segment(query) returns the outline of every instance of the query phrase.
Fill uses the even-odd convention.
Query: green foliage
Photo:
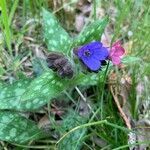
[[[75,149],[76,150],[80,150],[83,143],[83,137],[85,136],[87,129],[85,128],[81,129],[75,131],[71,133],[67,136],[59,143],[58,148],[58,149],[63,150],[71,150]],[[86,121],[87,119],[83,117],[72,111],[70,111],[68,115],[64,118],[63,123],[61,127],[61,130],[64,130],[64,134],[67,130],[68,131],[75,127],[83,124],[87,122]]]
[[[39,58],[34,58],[32,61],[33,70],[36,76],[42,75],[41,74],[45,71],[50,69],[47,67],[47,65],[46,60]]]
[[[34,122],[30,121],[27,119],[23,117],[18,114],[13,112],[14,113],[8,112],[2,112],[1,110],[0,115],[1,120],[0,123],[0,140],[5,141],[17,143],[24,143],[29,141],[30,140],[34,140],[34,139],[42,137],[42,135],[44,135],[40,129],[36,126]]]
[[[103,82],[106,69],[104,66],[103,70],[102,70],[98,73],[97,74],[93,73],[84,74],[82,73],[80,74],[76,77],[74,82],[76,83],[74,84],[85,86],[90,86],[97,85],[99,81],[100,82]]]
[[[139,57],[133,56],[126,56],[122,59],[122,63],[125,64],[130,65],[128,64],[133,64],[134,62],[134,64],[139,62],[143,60]]]
[[[43,8],[42,15],[43,13],[43,25],[44,33],[44,37],[46,41],[47,47],[48,45],[48,50],[51,51],[55,51],[62,52],[66,54],[69,50],[70,52],[71,44],[72,46],[72,41],[68,34],[60,25],[54,15]]]
[[[103,110],[103,112],[98,112],[100,113],[98,114],[103,113],[102,115],[105,120],[106,118],[108,122],[103,126],[96,126],[94,131],[97,137],[102,140],[104,145],[102,146],[101,144],[100,147],[97,149],[101,149],[105,144],[110,147],[108,148],[111,149],[112,149],[118,146],[118,145],[122,145],[127,143],[127,133],[128,133],[124,128],[123,130],[124,124],[122,118],[120,118],[119,114],[113,100],[113,98],[110,92],[110,91],[105,89],[105,97],[103,99],[104,103],[102,104]],[[98,108],[99,110],[99,106],[101,102],[99,102]]]
[[[49,51],[56,51],[65,53],[65,54],[70,51],[72,47],[83,45],[94,40],[100,40],[100,38],[108,22],[108,17],[104,18],[105,19],[95,21],[86,27],[85,28],[74,40],[71,39],[67,33],[59,24],[57,20],[53,14],[44,9],[43,10],[43,21],[44,37],[46,41],[47,46]]]
[[[1,76],[5,73],[5,69],[4,71],[3,67],[0,66],[0,76]]]
[[[19,80],[21,81],[17,81],[10,85],[9,83],[8,85],[6,84],[1,85],[0,90],[0,109],[18,109],[18,110],[20,109],[21,111],[22,106],[21,99],[21,95],[24,93],[26,89],[29,85],[31,80]],[[26,105],[25,103],[24,105]]]
[[[24,143],[42,137],[43,133],[32,121],[28,120],[21,116],[16,112],[3,112],[2,109],[24,111],[34,110],[39,108],[44,105],[53,98],[57,97],[62,91],[67,89],[66,93],[69,92],[71,99],[73,96],[74,103],[72,107],[78,110],[78,102],[75,101],[79,98],[79,95],[70,88],[76,85],[81,85],[85,87],[90,86],[97,85],[86,91],[84,87],[81,91],[87,100],[88,104],[91,105],[94,112],[93,116],[88,120],[80,116],[74,112],[68,112],[67,116],[63,117],[60,115],[62,123],[59,131],[55,128],[55,132],[63,136],[76,126],[83,126],[66,135],[59,143],[58,148],[63,150],[77,149],[81,149],[85,136],[86,138],[85,149],[117,149],[121,145],[126,145],[128,141],[127,130],[120,130],[125,125],[116,108],[108,88],[109,84],[105,82],[107,77],[105,69],[96,74],[92,73],[83,74],[81,73],[76,73],[75,77],[71,80],[61,79],[55,75],[55,73],[48,71],[43,61],[41,60],[35,60],[33,63],[33,70],[37,76],[31,79],[22,79],[10,84],[5,84],[0,82],[0,119],[0,140],[16,143]],[[7,68],[7,62],[10,58],[12,52],[16,52],[15,57],[20,53],[27,50],[26,46],[22,48],[25,39],[24,36],[31,37],[32,41],[26,43],[35,44],[34,40],[42,45],[43,43],[36,38],[36,34],[30,35],[33,33],[32,28],[29,28],[30,34],[25,31],[21,32],[18,28],[22,27],[23,24],[27,24],[23,28],[28,24],[32,26],[34,22],[32,19],[40,23],[40,19],[36,17],[39,17],[42,9],[44,35],[45,40],[49,51],[61,52],[66,54],[71,51],[73,47],[80,46],[94,40],[99,40],[108,22],[108,18],[103,18],[105,19],[95,21],[87,26],[75,39],[71,39],[66,31],[61,26],[53,14],[41,8],[43,6],[46,8],[50,8],[49,2],[40,0],[32,1],[24,0],[22,7],[18,0],[15,0],[10,3],[6,3],[6,0],[0,0],[1,9],[2,11],[1,18],[2,32],[6,41],[2,41],[8,49],[2,48],[2,54],[8,55],[4,67],[0,67],[0,76],[5,77],[11,76],[10,70],[14,70],[12,74],[18,77],[15,66],[13,69]],[[113,37],[112,42],[116,39],[123,39],[125,43],[129,41],[133,43],[131,52],[134,56],[127,56],[123,58],[122,63],[130,67],[124,69],[123,72],[128,74],[132,79],[132,83],[129,94],[126,99],[131,101],[131,109],[127,108],[127,112],[133,113],[131,119],[138,120],[139,106],[137,87],[139,80],[142,82],[142,89],[145,94],[142,98],[141,106],[144,106],[142,115],[140,117],[149,115],[145,113],[145,104],[142,102],[146,99],[146,103],[148,103],[149,94],[147,86],[143,86],[142,76],[145,80],[144,84],[148,85],[149,78],[150,70],[149,62],[144,62],[145,60],[149,61],[149,18],[149,5],[144,1],[137,1],[133,2],[129,0],[123,2],[119,1],[110,2],[108,1],[99,2],[101,6],[96,5],[98,1],[93,1],[94,7],[94,19],[96,20],[96,8],[102,7],[109,14],[112,21],[111,24],[114,28],[109,27],[114,31],[114,34],[110,36]],[[16,32],[19,32],[22,38],[21,42],[15,44],[15,48],[12,50],[12,37],[15,37]],[[91,125],[84,126],[85,122],[91,120],[91,124],[96,120],[102,120],[107,119],[101,124],[96,124],[96,122],[92,128]],[[64,9],[70,5],[65,3],[57,10]],[[16,65],[20,65],[20,59],[14,62]],[[111,6],[113,6],[114,13],[110,14]],[[128,31],[134,34],[128,37]],[[87,135],[86,128],[88,126],[89,134]],[[40,30],[37,37],[41,37]],[[17,7],[19,4],[19,9],[16,14]],[[17,30],[12,31],[11,28],[16,28]],[[46,140],[46,146],[49,141],[51,139]],[[23,64],[20,71],[24,70]],[[49,118],[52,119],[51,116],[51,109]],[[13,18],[14,16],[17,16],[14,21]],[[115,88],[116,88],[118,84],[114,84]],[[37,145],[37,149],[42,147]],[[24,19],[23,23],[21,22],[22,18]],[[33,15],[31,19],[31,11]],[[90,142],[90,146],[87,148],[87,147]],[[40,143],[33,143],[34,145]],[[12,26],[9,25],[13,22]],[[141,71],[139,72],[139,67]],[[100,144],[96,142],[97,140]],[[64,110],[63,105],[62,108]]]
[[[149,76],[150,74],[150,65],[147,63],[145,63],[144,70],[145,75]]]
[[[54,74],[53,72],[49,71],[42,74],[42,75],[37,78],[34,79],[27,88],[26,90],[21,97],[21,99],[22,103],[26,103],[31,106],[28,108],[32,109],[36,109],[42,106],[47,103],[50,99],[54,98],[64,90],[68,87],[69,83],[67,79],[61,79]]]
[[[40,76],[32,80],[30,79],[22,80],[12,83],[14,84],[9,85],[5,85],[1,86],[0,99],[0,109],[6,109],[25,110],[32,110],[37,109],[45,104],[51,99],[55,97],[61,92],[65,89],[66,89],[69,83],[68,81],[64,79],[65,80],[59,79],[56,75],[55,77],[54,73],[49,71],[44,73]]]
[[[119,11],[119,12],[118,14],[117,12],[115,25],[114,32],[112,39],[112,41],[113,43],[116,39],[120,38],[120,32],[121,32],[123,27],[122,24],[125,23],[126,19],[128,19],[130,12],[131,9],[132,11],[132,1],[128,0],[124,1],[121,2],[117,1],[114,2],[116,6]]]
[[[99,41],[103,32],[104,32],[104,30],[108,22],[108,18],[107,17],[101,20],[97,20],[92,23],[85,28],[79,35],[78,37],[74,39],[74,44],[75,46],[79,46],[85,44],[94,40],[98,40]]]
[[[14,14],[17,8],[19,1],[20,0],[15,0],[12,4],[11,10],[9,16],[9,25],[10,25],[14,16]]]
[[[0,5],[2,13],[0,17],[0,25],[2,26],[0,26],[2,29],[3,34],[5,38],[6,44],[8,48],[10,55],[12,54],[11,43],[11,38],[12,40],[11,35],[12,37],[11,32],[11,28],[10,27],[8,14],[7,9],[7,4],[6,0],[1,0],[0,3]]]

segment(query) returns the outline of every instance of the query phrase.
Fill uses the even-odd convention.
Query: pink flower
[[[119,65],[121,62],[121,58],[120,57],[125,53],[125,49],[121,46],[121,43],[122,42],[118,41],[114,43],[110,49],[109,55],[109,59],[111,60],[114,65]]]

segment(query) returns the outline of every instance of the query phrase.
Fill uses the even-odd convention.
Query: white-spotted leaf
[[[82,146],[84,141],[84,137],[87,131],[87,129],[85,128],[80,128],[82,129],[75,130],[75,131],[71,133],[62,140],[58,145],[58,149],[63,150],[80,150]],[[71,111],[70,111],[68,115],[63,120],[63,122],[61,126],[61,131],[63,131],[63,134],[72,129],[75,127],[83,124],[86,123],[87,119],[86,117],[82,116],[81,116],[75,112]]]
[[[98,40],[99,41],[103,32],[104,32],[104,30],[108,22],[108,18],[103,18],[105,19],[95,21],[89,25],[80,33],[78,37],[74,39],[74,44],[72,45],[77,46],[83,45],[94,40],[94,41]]]
[[[84,73],[77,74],[79,75],[75,78],[74,82],[74,86],[75,85],[90,86],[93,85],[91,86],[96,85],[100,82],[103,82],[105,73],[105,69],[107,68],[103,68],[100,72],[99,70],[99,73],[96,74],[94,73],[82,74]]]
[[[67,32],[62,28],[54,15],[43,8],[43,21],[44,37],[49,51],[57,51],[61,52],[66,53],[70,50],[72,44],[72,40],[69,36]]]
[[[47,71],[37,78],[32,81],[30,85],[29,85],[24,93],[21,97],[21,101],[23,105],[24,102],[27,106],[28,104],[28,108],[25,109],[37,109],[45,104],[50,100],[55,97],[68,87],[69,83],[68,80],[64,79],[61,79],[54,74],[53,72],[49,71]]]
[[[14,83],[11,85],[5,85],[2,87],[1,85],[0,98],[0,109],[4,109],[23,110],[34,110],[39,108],[44,105],[50,100],[53,98],[54,98],[65,89],[68,87],[69,83],[66,79],[61,79],[55,75],[54,74],[54,73],[50,71],[46,71],[48,72],[45,72],[40,76],[32,80],[27,80],[18,81]]]
[[[30,79],[26,79],[24,80],[20,80],[15,82],[11,84],[4,84],[0,86],[0,109],[9,109],[20,110],[24,108],[26,107],[21,103],[21,99],[20,99],[22,95],[26,90],[26,89],[30,84],[31,80]]]
[[[16,143],[24,143],[34,139],[41,138],[44,134],[37,126],[35,123],[25,118],[14,112],[13,113],[9,112],[1,111],[0,114],[1,121],[0,122],[0,140],[2,141],[6,141]]]

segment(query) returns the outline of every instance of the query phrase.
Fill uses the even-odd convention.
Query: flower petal
[[[101,66],[101,62],[93,58],[87,59],[88,58],[83,58],[85,59],[82,59],[83,62],[90,70],[95,71],[99,70]]]
[[[115,65],[119,65],[121,62],[121,61],[120,57],[116,57],[114,55],[111,59],[113,64]]]
[[[97,41],[96,42],[92,42],[83,46],[79,48],[77,54],[79,58],[82,58],[84,54],[85,51],[88,50],[92,53],[93,53],[93,50],[96,49],[101,49],[102,45],[102,43]]]
[[[121,42],[119,41],[115,42],[112,46],[112,47],[110,51],[110,56],[114,56],[113,55],[117,56],[121,56],[125,53],[125,49],[121,46]]]
[[[124,48],[120,46],[121,47],[116,47],[116,49],[114,53],[115,56],[122,56],[125,52]]]
[[[83,58],[82,57],[84,54],[84,47],[80,47],[82,48],[79,48],[77,54],[79,58]]]
[[[108,48],[103,47],[100,49],[94,49],[93,52],[94,50],[93,56],[94,58],[101,61],[102,60],[104,60],[108,57],[109,53],[107,49]]]
[[[115,47],[121,45],[121,41],[115,41],[117,42],[113,43],[112,47]]]
[[[87,44],[87,48],[90,49],[101,49],[102,45],[102,43],[98,41],[93,41],[95,42],[90,42],[92,43]]]

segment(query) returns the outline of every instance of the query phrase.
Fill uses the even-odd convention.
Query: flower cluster
[[[96,41],[88,44],[84,45],[77,50],[77,56],[87,67],[89,69],[92,71],[97,71],[101,68],[102,64],[105,60],[110,60],[115,65],[119,65],[121,62],[121,58],[120,58],[125,52],[124,48],[122,47],[120,42],[119,41],[114,43],[111,48],[104,47],[102,43],[97,41]]]

